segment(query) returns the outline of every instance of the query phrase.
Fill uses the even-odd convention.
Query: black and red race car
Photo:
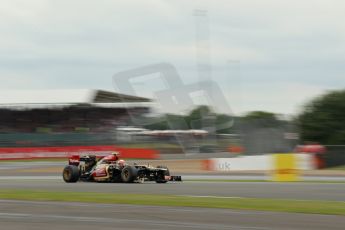
[[[89,155],[83,156],[75,155],[69,158],[69,165],[66,166],[63,171],[63,178],[66,183],[74,183],[79,181],[90,182],[102,182],[125,183],[136,183],[134,182],[142,183],[146,181],[154,181],[157,183],[166,183],[169,181],[182,181],[181,176],[171,176],[168,168],[164,166],[153,167],[149,165],[141,165],[137,164],[129,165],[123,160],[119,159],[119,153],[113,153],[98,160],[95,155]]]

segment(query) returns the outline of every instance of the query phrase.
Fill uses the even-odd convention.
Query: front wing
[[[182,177],[180,176],[165,176],[165,178],[167,181],[171,181],[182,182]]]

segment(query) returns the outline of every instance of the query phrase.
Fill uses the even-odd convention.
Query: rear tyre
[[[80,175],[79,168],[77,166],[73,165],[69,165],[65,167],[63,171],[63,178],[66,183],[76,183],[79,179]]]
[[[121,178],[124,183],[133,183],[136,179],[138,175],[137,175],[138,173],[136,168],[132,166],[127,166],[124,168],[123,169],[121,173]]]
[[[157,166],[157,168],[162,169],[164,169],[164,171],[162,170],[158,176],[160,177],[156,180],[156,183],[160,183],[160,184],[169,182],[165,179],[166,176],[170,176],[170,172],[167,166]]]

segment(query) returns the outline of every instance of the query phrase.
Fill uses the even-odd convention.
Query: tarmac
[[[233,197],[252,198],[266,198],[285,199],[308,200],[345,201],[345,183],[286,183],[264,182],[193,182],[187,181],[182,183],[178,182],[163,184],[157,184],[153,182],[149,182],[141,184],[116,184],[81,182],[74,184],[68,184],[63,182],[62,178],[54,177],[39,177],[0,177],[0,189],[16,189],[41,190],[79,192],[119,193],[126,194],[158,194],[175,195],[198,196]]]
[[[41,202],[0,200],[0,230],[7,230],[21,229],[30,230],[48,229],[52,230],[63,229],[83,230],[94,229],[214,229],[264,230],[279,229],[285,230],[298,229],[343,229],[345,225],[345,218],[342,216],[252,211],[241,211],[225,209],[216,209],[181,207],[161,207],[125,205],[54,202]],[[0,164],[0,189],[22,189],[83,192],[149,194],[165,194],[201,197],[207,196],[218,197],[268,198],[306,200],[321,200],[345,202],[345,183],[319,183],[315,182],[301,183],[247,182],[220,182],[190,181],[162,184],[151,183],[137,184],[120,184],[86,183],[67,184],[62,181],[61,173],[64,162],[8,162]],[[244,177],[251,179],[264,176],[260,174],[229,175],[206,173],[202,174],[198,173],[181,172],[183,178],[192,180],[199,179],[224,179]],[[330,174],[326,177],[320,175],[315,177],[328,178],[344,179],[340,176]]]
[[[221,230],[225,229],[242,230],[274,230],[278,229],[283,230],[319,230],[330,229],[339,230],[344,228],[345,219],[341,216],[314,215],[302,214],[249,211],[239,211],[223,209],[191,208],[179,207],[181,208],[126,205],[117,205],[53,202],[6,201],[0,199],[0,219],[1,229],[6,230],[16,230],[20,229],[31,230],[44,230],[48,229],[53,230],[68,229],[79,230],[100,229],[105,230],[122,229],[126,230],[133,229],[194,229]]]

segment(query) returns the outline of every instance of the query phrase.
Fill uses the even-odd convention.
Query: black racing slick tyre
[[[137,172],[138,173],[136,168],[132,166],[128,166],[124,167],[121,173],[121,178],[124,183],[132,183],[136,180],[137,176]]]
[[[76,183],[79,179],[80,175],[79,168],[77,166],[73,165],[69,165],[65,167],[63,171],[63,180],[67,183]]]
[[[164,169],[166,169],[161,173],[160,178],[159,177],[156,181],[156,183],[165,183],[169,182],[165,179],[165,176],[170,176],[170,172],[168,168],[169,167],[163,166],[157,166],[157,168]]]

